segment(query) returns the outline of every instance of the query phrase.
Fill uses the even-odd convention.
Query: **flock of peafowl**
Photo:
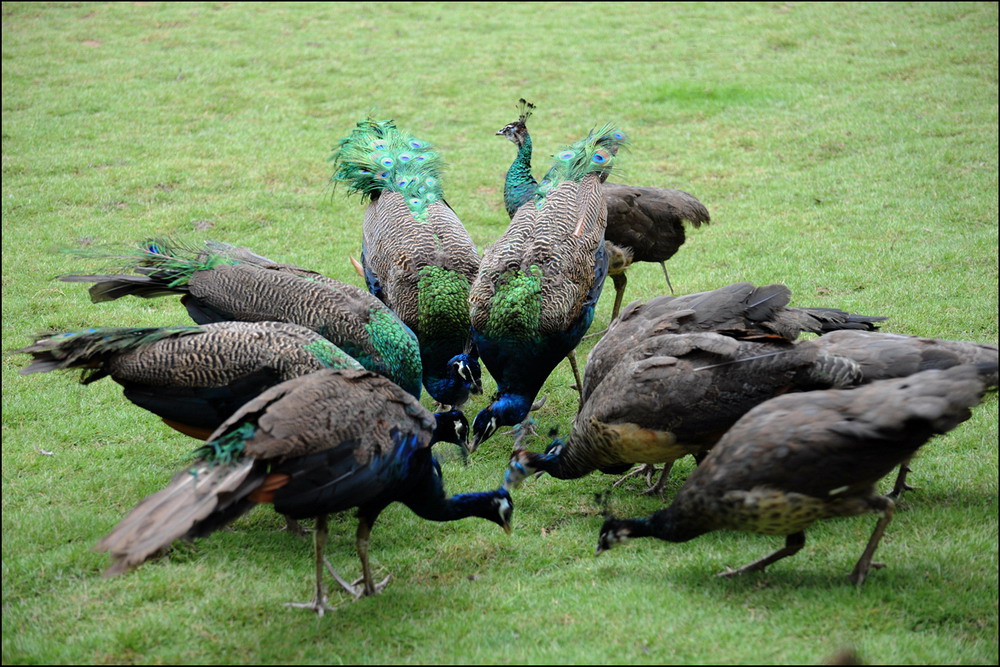
[[[89,283],[93,302],[178,295],[196,325],[149,328],[100,328],[45,335],[19,351],[33,358],[22,374],[80,368],[84,384],[109,376],[122,386],[126,398],[202,444],[164,489],[142,500],[96,547],[112,556],[107,574],[126,572],[167,549],[174,541],[208,535],[261,503],[269,503],[295,527],[298,519],[315,518],[313,600],[290,605],[328,612],[325,572],[355,598],[380,592],[390,580],[374,581],[368,557],[370,533],[382,510],[397,500],[428,521],[484,518],[511,532],[512,490],[531,476],[577,479],[597,470],[614,475],[645,474],[651,493],[662,495],[673,462],[690,453],[699,463],[667,508],[645,518],[606,518],[598,537],[597,554],[629,538],[652,537],[680,543],[714,530],[740,530],[786,537],[784,547],[725,576],[758,570],[803,548],[807,528],[819,519],[875,512],[881,517],[850,578],[857,585],[877,566],[872,557],[902,491],[911,458],[925,442],[960,425],[998,379],[998,346],[877,332],[884,317],[858,315],[835,309],[793,307],[786,286],[739,283],[697,294],[661,296],[620,309],[630,263],[645,260],[663,265],[685,241],[685,224],[696,227],[711,219],[702,202],[682,191],[607,183],[628,137],[609,123],[557,153],[541,181],[532,176],[532,144],[526,123],[535,107],[521,99],[518,119],[497,131],[518,147],[503,188],[510,225],[481,255],[442,192],[440,156],[430,144],[398,129],[393,121],[364,119],[333,149],[334,180],[366,200],[358,271],[367,290],[218,241],[195,247],[161,238],[103,256],[119,273],[62,276],[64,281]],[[466,458],[503,426],[518,426],[520,435],[497,490],[448,496],[432,444],[455,443]],[[522,446],[546,378],[564,357],[571,360],[581,404],[568,436],[535,453]],[[353,582],[341,577],[324,557],[328,514],[357,508],[356,549],[363,573]],[[580,378],[573,352],[592,324],[606,276],[616,287],[613,322],[593,349]],[[498,392],[470,424],[461,408],[482,389],[482,363],[496,382]],[[899,467],[893,492],[881,496],[875,484]],[[440,409],[433,414],[418,402],[424,388]]]

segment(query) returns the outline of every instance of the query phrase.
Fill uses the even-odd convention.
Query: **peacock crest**
[[[359,122],[349,136],[341,139],[331,158],[336,167],[332,180],[348,183],[349,190],[369,199],[375,198],[384,190],[402,195],[415,219],[422,222],[427,220],[428,206],[444,198],[440,177],[442,160],[429,143],[399,131],[393,121],[368,118]]]

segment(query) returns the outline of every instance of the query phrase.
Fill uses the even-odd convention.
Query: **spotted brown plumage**
[[[498,392],[490,406],[480,412],[475,421],[473,448],[487,439],[500,426],[521,423],[543,383],[562,358],[570,354],[590,326],[608,266],[604,240],[606,209],[600,182],[612,167],[618,147],[625,139],[623,134],[609,124],[556,155],[551,170],[539,185],[533,198],[519,209],[504,234],[485,251],[479,272],[470,292],[470,310],[473,338],[481,357],[497,383]]]
[[[420,396],[422,370],[416,337],[385,305],[362,289],[290,265],[267,264],[265,258],[215,252],[212,248],[190,249],[178,245],[170,247],[144,247],[137,251],[98,255],[131,269],[140,275],[69,275],[59,277],[64,281],[97,283],[89,289],[93,302],[110,301],[129,295],[147,298],[179,294],[190,316],[199,324],[232,320],[286,322],[306,327],[325,337],[369,369],[388,377],[415,396]]]
[[[610,369],[599,384],[590,392],[565,441],[556,439],[543,454],[516,449],[506,472],[506,485],[513,486],[539,470],[561,479],[576,479],[597,470],[610,473],[622,473],[634,464],[671,463],[686,454],[697,454],[709,450],[728,429],[750,409],[771,398],[790,391],[853,385],[858,379],[857,373],[839,373],[839,360],[832,360],[813,348],[800,348],[779,337],[742,340],[712,332],[684,334],[662,334],[636,345],[625,359]]]
[[[83,369],[82,383],[87,384],[108,376],[122,386],[125,396],[136,405],[152,412],[174,429],[203,440],[240,407],[269,387],[293,378],[326,368],[361,368],[359,363],[317,333],[294,324],[274,322],[221,322],[202,325],[153,328],[100,328],[41,336],[33,345],[14,351],[32,355],[32,362],[20,372],[26,374],[64,369]]]
[[[323,573],[328,514],[358,507],[357,550],[364,577],[355,585],[333,576],[354,596],[377,594],[389,579],[377,584],[368,565],[368,545],[372,526],[386,506],[400,501],[421,517],[433,521],[450,521],[476,515],[509,530],[513,505],[506,490],[446,497],[440,470],[429,449],[447,424],[437,419],[412,396],[384,378],[363,370],[323,370],[276,385],[245,405],[213,433],[193,464],[176,475],[166,488],[146,498],[94,548],[113,556],[107,575],[121,573],[139,565],[180,538],[206,536],[252,508],[257,502],[273,502],[276,510],[294,519],[317,517],[315,549],[315,594],[312,601],[301,605],[322,615],[327,609]]]
[[[875,512],[882,516],[849,579],[861,585],[873,564],[871,558],[892,515],[893,501],[877,492],[874,485],[897,465],[906,460],[935,435],[948,432],[971,416],[970,409],[979,404],[986,387],[986,376],[997,371],[994,363],[991,370],[967,364],[944,370],[929,370],[905,378],[879,381],[856,389],[816,391],[782,396],[763,403],[740,419],[685,482],[670,507],[641,519],[607,519],[601,529],[597,549],[598,554],[627,539],[647,536],[681,543],[715,530],[737,530],[787,536],[784,548],[723,576],[730,576],[759,570],[800,550],[805,542],[805,530],[819,519]]]
[[[684,222],[696,228],[711,221],[709,212],[698,199],[681,190],[625,185],[603,181],[602,187],[607,206],[607,225],[605,236],[612,259],[609,274],[613,281],[616,293],[611,319],[618,316],[627,281],[626,271],[633,261],[660,263],[669,287],[670,283],[665,264],[682,246],[686,237]],[[531,172],[532,140],[525,124],[535,107],[522,98],[517,106],[520,112],[518,120],[504,126],[495,134],[504,136],[519,149],[505,177],[504,201],[508,214],[512,217],[521,206],[533,197],[537,184]]]
[[[709,450],[735,421],[759,403],[784,393],[833,387],[840,388],[970,363],[996,369],[997,346],[856,330],[836,331],[798,343],[776,335],[751,332],[683,334],[653,326],[646,329],[649,338],[630,337],[621,345],[619,363],[604,365],[599,381],[593,381],[594,353],[586,366],[586,400],[566,441],[555,441],[544,454],[515,450],[507,472],[507,483],[512,485],[540,469],[562,479],[577,478],[596,470],[619,472],[633,464],[666,463],[660,478],[646,493],[662,494],[672,462],[686,454],[699,455]],[[896,498],[905,487],[905,463],[892,494]],[[992,388],[998,382],[994,372],[984,371],[983,382]]]

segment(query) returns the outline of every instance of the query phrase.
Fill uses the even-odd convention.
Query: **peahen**
[[[473,450],[503,425],[515,425],[525,419],[541,386],[560,360],[572,352],[593,321],[595,306],[603,285],[608,261],[604,241],[606,210],[601,184],[615,162],[617,150],[626,140],[622,132],[608,124],[560,153],[531,201],[521,206],[503,235],[486,250],[470,294],[473,339],[483,361],[498,384],[498,393],[491,404],[477,415],[473,425]]]
[[[375,582],[368,561],[369,535],[378,516],[391,502],[402,502],[423,519],[449,521],[475,516],[494,522],[509,533],[513,504],[505,489],[446,497],[440,469],[429,448],[441,435],[431,414],[412,396],[385,379],[365,370],[323,370],[274,386],[233,414],[197,452],[198,460],[177,475],[166,488],[146,498],[95,547],[111,554],[113,561],[106,574],[119,574],[144,562],[179,538],[206,536],[251,509],[257,503],[273,503],[277,511],[295,519],[315,517],[315,593],[312,602],[292,605],[312,609],[321,616],[327,610],[323,574],[328,514],[358,507],[356,546],[363,572],[361,580],[351,585],[332,572],[339,583],[356,597],[378,593],[389,581]]]
[[[610,244],[611,266],[609,274],[617,291],[611,319],[618,317],[627,281],[625,272],[633,261],[660,263],[669,287],[670,281],[665,264],[685,242],[685,222],[695,227],[711,222],[709,212],[697,198],[680,190],[648,187],[628,186],[605,181],[603,187],[608,213],[605,239]],[[532,197],[536,183],[531,171],[532,142],[525,123],[535,107],[522,98],[518,105],[520,115],[517,121],[508,124],[496,133],[505,137],[517,146],[518,152],[505,177],[504,202],[508,213],[512,218],[517,209]]]
[[[597,469],[615,474],[635,463],[666,463],[662,477],[648,492],[661,494],[672,462],[687,454],[698,455],[711,449],[728,428],[750,409],[779,394],[827,388],[843,388],[889,378],[905,377],[927,369],[940,369],[968,363],[997,367],[997,346],[847,330],[796,343],[774,335],[748,334],[742,339],[711,332],[686,334],[658,333],[639,343],[593,387],[566,441],[555,440],[544,454],[515,450],[508,468],[506,484],[511,487],[538,470],[562,479],[579,478]],[[983,377],[988,386],[996,386],[996,375]],[[894,495],[901,493],[905,478],[900,475]]]
[[[253,259],[235,254],[230,250],[188,249],[178,245],[167,246],[161,242],[146,244],[132,251],[117,254],[93,253],[115,261],[140,275],[61,275],[63,281],[96,283],[90,290],[91,299],[96,303],[132,295],[147,298],[179,294],[190,316],[199,324],[232,320],[290,322],[316,331],[356,359],[366,368],[389,378],[416,397],[420,396],[422,372],[418,343],[413,333],[380,301],[362,289],[294,266],[270,263],[256,254]]]
[[[986,383],[984,376],[998,371],[995,362],[989,372],[971,365],[925,371],[906,378],[880,381],[853,390],[829,390],[782,396],[763,403],[738,421],[686,481],[670,506],[646,518],[630,519],[607,518],[602,526],[597,547],[598,554],[629,538],[650,537],[682,543],[714,530],[739,530],[786,537],[784,547],[735,571],[727,570],[722,577],[764,570],[768,565],[798,552],[805,544],[805,529],[820,519],[876,512],[882,516],[849,578],[856,585],[863,583],[870,568],[882,567],[871,558],[893,513],[894,502],[876,491],[875,484],[935,435],[948,432],[971,416],[970,409],[980,403]]]
[[[798,344],[818,348],[821,354],[848,357],[858,365],[864,382],[903,377],[932,369],[944,369],[963,364],[974,364],[987,370],[981,374],[987,387],[996,387],[998,382],[996,370],[998,362],[998,347],[992,344],[936,339],[887,333],[876,333],[859,330],[838,330]],[[894,500],[898,500],[904,490],[912,489],[906,483],[907,473],[911,472],[908,460],[900,464],[900,472],[889,495]]]
[[[608,371],[645,339],[658,333],[687,333],[715,331],[746,337],[758,334],[779,336],[792,342],[803,332],[820,334],[841,329],[874,330],[886,317],[858,315],[833,308],[805,308],[789,306],[792,294],[786,286],[779,284],[759,286],[745,282],[731,284],[714,290],[674,297],[667,295],[629,304],[619,318],[613,321],[604,337],[595,345],[588,357],[582,395],[584,401]],[[656,467],[648,463],[628,475],[644,474],[650,485],[649,493],[661,493],[670,469],[667,465],[656,484],[651,483]]]
[[[290,379],[326,368],[361,368],[360,364],[317,333],[294,324],[274,322],[221,322],[202,325],[152,328],[98,328],[41,336],[34,344],[13,352],[31,354],[32,362],[20,372],[26,374],[64,369],[82,369],[81,383],[87,384],[108,376],[122,386],[125,396],[136,405],[156,414],[169,426],[186,435],[204,440],[241,406],[270,387]]]
[[[335,161],[334,181],[347,183],[350,190],[370,201],[364,217],[361,263],[368,290],[391,308],[418,337],[423,369],[423,382],[430,395],[439,403],[458,407],[465,403],[471,393],[481,393],[481,368],[471,344],[468,297],[470,285],[479,269],[479,258],[470,236],[443,197],[441,182],[441,159],[428,143],[399,131],[392,121],[362,120],[350,135],[341,140],[331,159]]]
[[[873,330],[887,317],[855,314],[834,308],[790,307],[791,291],[782,284],[758,286],[743,281],[708,291],[679,296],[660,295],[645,302],[636,301],[629,304],[591,351],[587,361],[583,390],[584,400],[610,369],[629,354],[647,338],[663,333],[691,333],[712,331],[746,337],[755,335],[778,336],[792,342],[803,333],[821,334],[842,329]]]
[[[555,439],[543,454],[516,448],[509,463],[505,483],[510,488],[536,472],[545,472],[559,479],[576,479],[597,470],[610,474],[622,474],[635,464],[666,463],[663,482],[672,463],[687,454],[697,455],[710,449],[741,416],[760,403],[786,392],[855,385],[861,379],[858,369],[848,360],[820,355],[818,349],[800,348],[782,338],[757,336],[746,341],[712,332],[682,334],[662,333],[637,343],[629,356],[609,369],[600,383],[590,391],[565,440]],[[663,486],[655,486],[649,492],[660,492]]]

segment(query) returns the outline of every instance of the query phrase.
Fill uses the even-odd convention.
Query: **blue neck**
[[[522,394],[510,393],[501,394],[491,405],[490,409],[501,425],[514,425],[522,422],[528,416],[534,397]]]
[[[496,521],[497,514],[493,500],[500,495],[510,496],[503,490],[494,491],[462,494],[447,498],[439,463],[431,456],[431,465],[401,501],[415,513],[426,520],[437,521],[453,521],[474,516]]]

